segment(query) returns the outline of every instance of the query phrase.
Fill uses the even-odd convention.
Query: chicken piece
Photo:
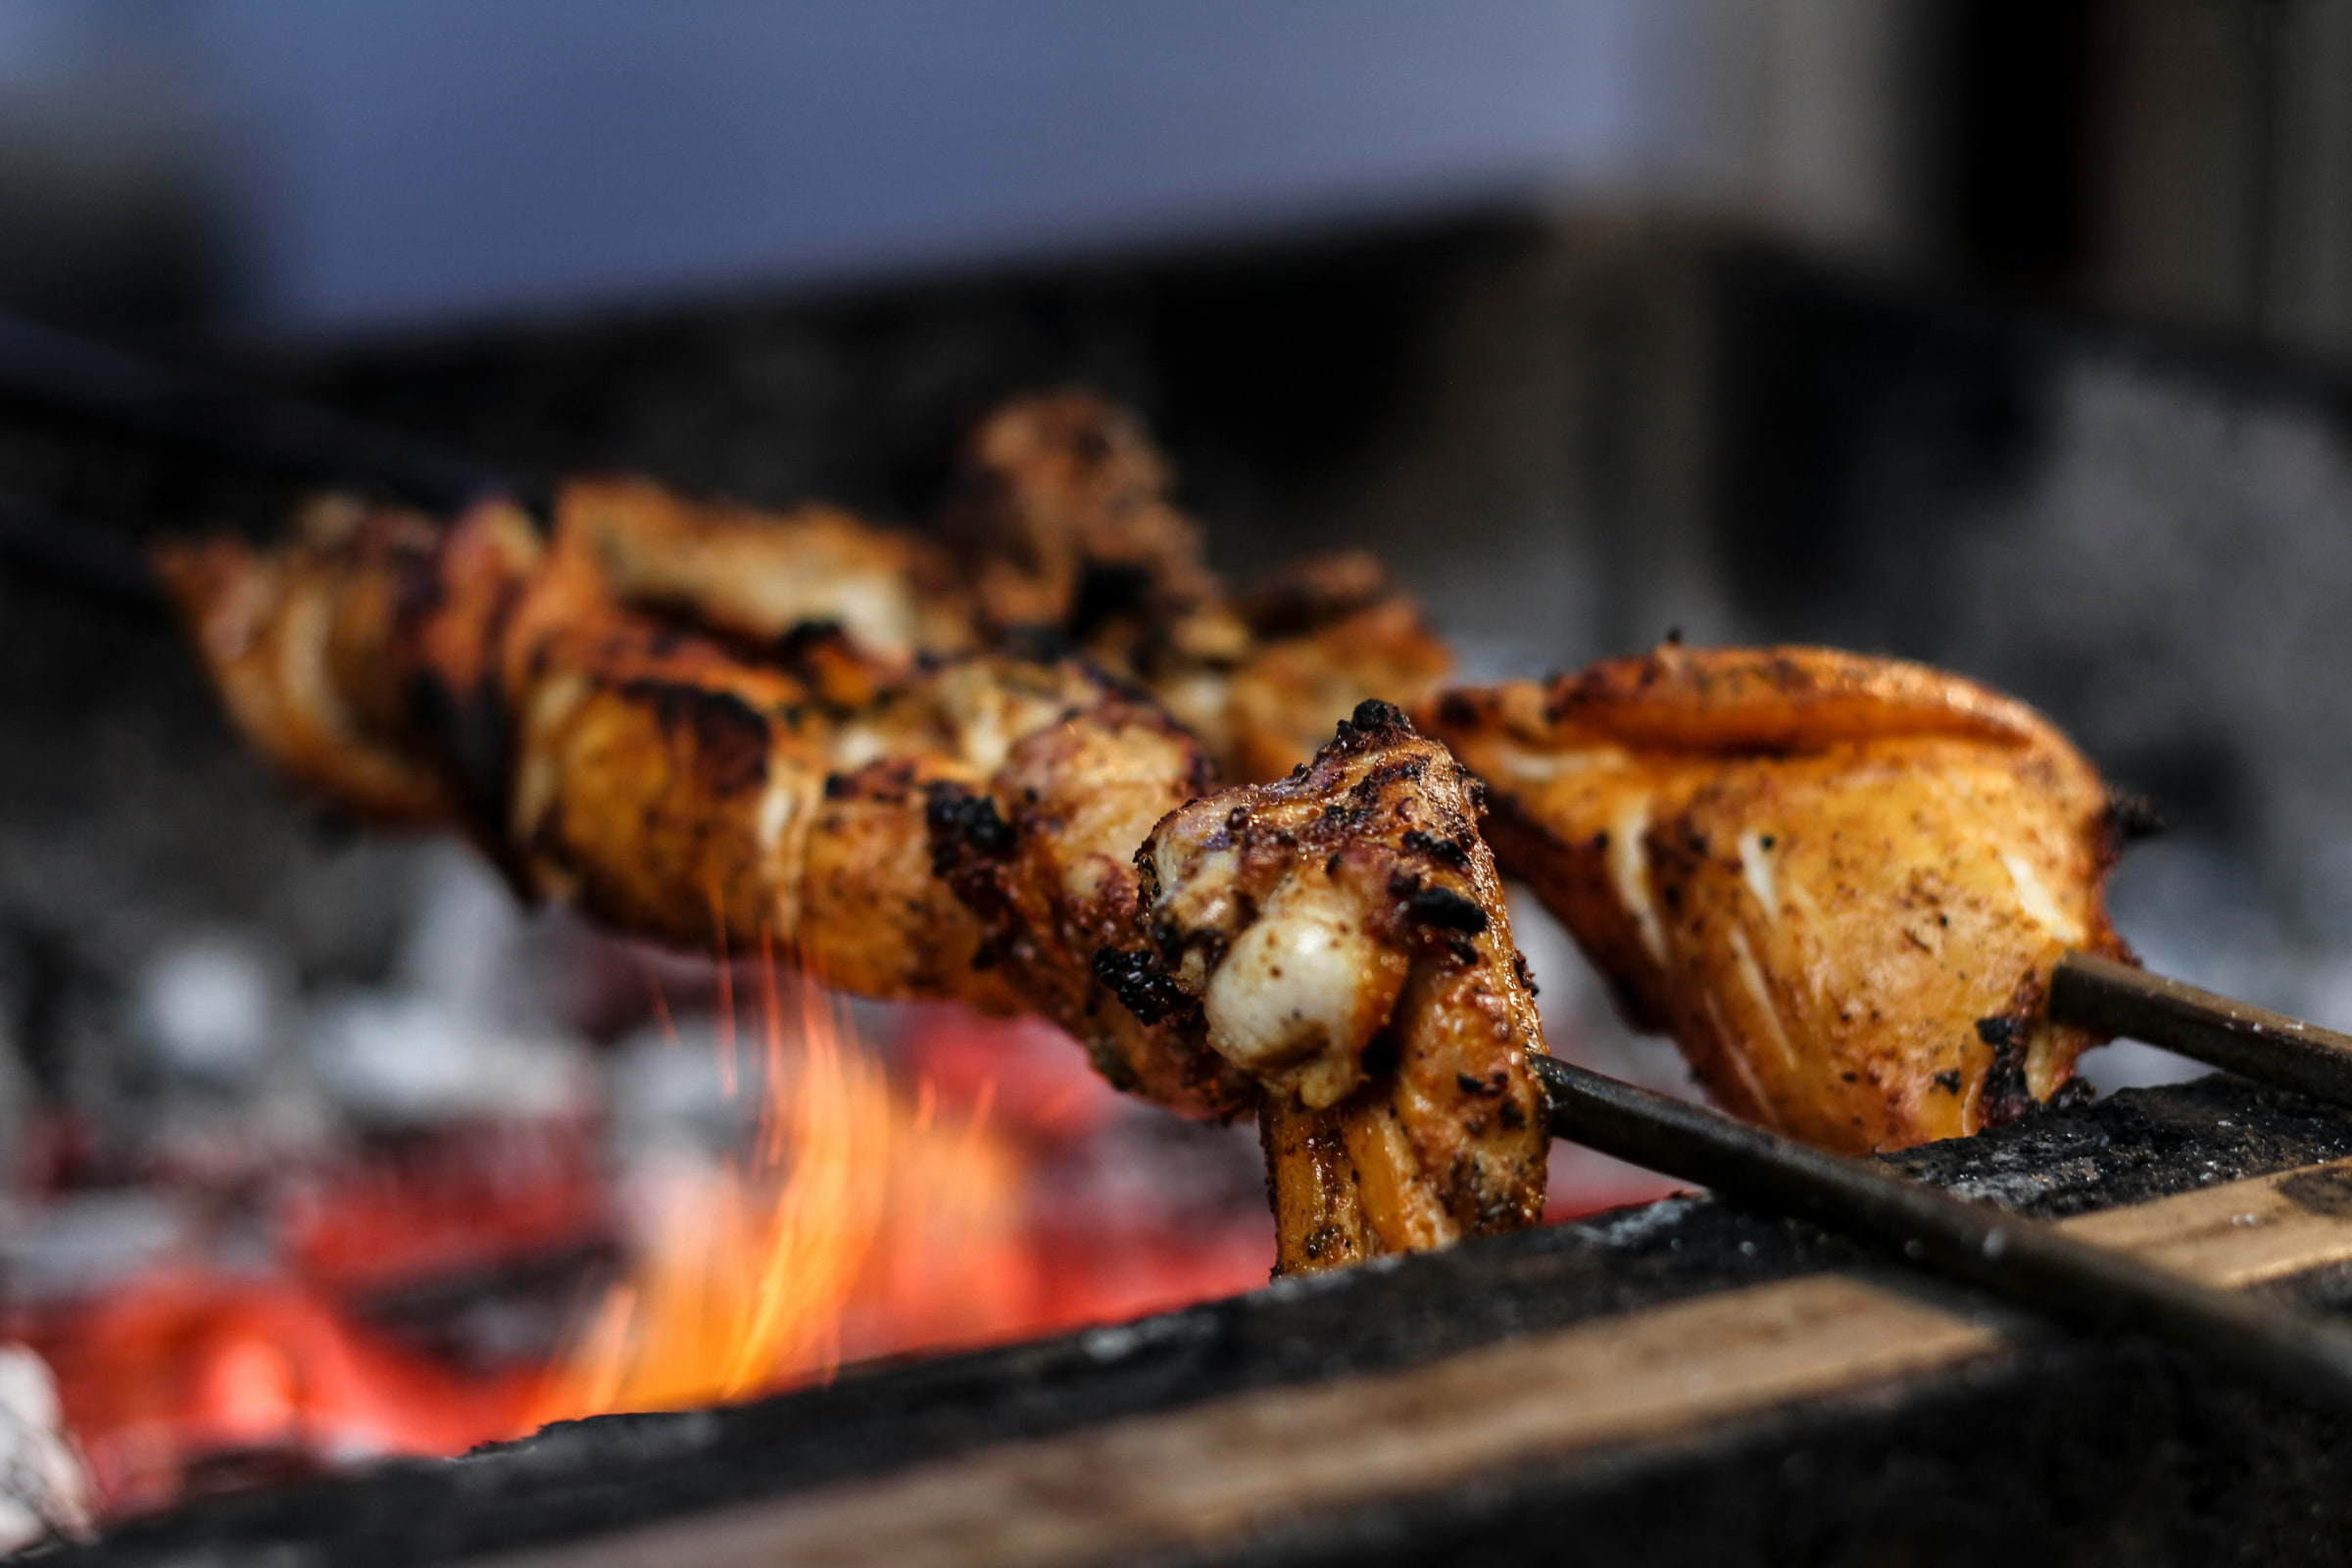
[[[1279,778],[1319,747],[1337,720],[1370,698],[1410,708],[1423,702],[1451,670],[1451,653],[1431,631],[1414,602],[1395,589],[1382,566],[1368,555],[1351,552],[1304,560],[1273,577],[1242,602],[1241,610],[1251,634],[1251,648],[1226,678],[1219,734],[1228,776],[1244,783]]]
[[[1198,528],[1170,500],[1167,466],[1133,416],[1092,393],[1071,391],[1013,400],[985,420],[970,439],[945,518],[945,535],[968,567],[982,617],[994,628],[1050,627],[1070,632],[1084,642],[1113,621],[1148,623],[1151,636],[1177,639],[1195,657],[1241,650],[1241,627],[1218,604],[1219,586],[1203,564]]]
[[[991,961],[995,939],[935,870],[929,814],[940,791],[983,789],[1027,735],[1065,733],[1077,714],[1129,701],[1082,665],[967,654],[905,670],[835,631],[800,635],[759,655],[628,614],[601,594],[601,556],[577,535],[563,534],[511,621],[503,653],[516,749],[515,785],[503,825],[533,894],[571,902],[617,928],[687,947],[776,938],[809,972],[835,988],[883,999],[956,998],[993,1011],[1045,1010],[1089,1039],[1083,1007],[1047,1005],[1012,984],[1013,971]],[[1163,1102],[1195,1114],[1231,1114],[1240,1089],[1216,1078],[1207,1053],[1139,1038],[1118,1017],[1104,1051],[1136,1085],[1168,1086]]]
[[[821,700],[830,678],[758,666],[712,669],[674,652],[649,659],[634,655],[564,678],[587,683],[585,697],[557,696],[552,724],[524,723],[525,767],[551,781],[544,795],[525,790],[516,801],[514,836],[531,859],[534,887],[567,898],[617,927],[689,945],[720,923],[738,945],[769,929],[815,977],[837,988],[885,999],[956,998],[993,1011],[1041,1011],[1083,1040],[1113,1083],[1191,1115],[1230,1115],[1243,1102],[1244,1084],[1196,1044],[1143,1032],[1088,981],[1082,949],[1076,987],[1056,982],[1055,947],[1009,944],[995,909],[966,903],[942,876],[933,821],[945,800],[1027,801],[1032,755],[1066,743],[1129,702],[1082,667],[972,656],[935,665],[865,701],[848,718]],[[1117,780],[1074,767],[1057,789],[1081,808],[1023,840],[1059,872],[1067,908],[1091,908],[1088,871],[1126,865],[1096,847],[1116,821]],[[1135,768],[1147,760],[1110,749],[1110,766]]]
[[[837,729],[825,688],[845,677],[829,663],[845,651],[836,639],[758,660],[631,614],[589,588],[573,588],[560,564],[533,582],[507,642],[503,700],[513,746],[512,782],[502,817],[487,827],[515,857],[524,888],[536,898],[571,904],[617,929],[682,948],[741,947],[765,935],[790,945],[802,940],[804,840],[830,774]]]
[[[1690,650],[1675,645],[1552,680],[1447,693],[1430,722],[1494,790],[1495,853],[1564,920],[1607,977],[1636,1027],[1671,1032],[1708,1091],[1732,1110],[1838,1152],[1894,1150],[2005,1122],[2060,1092],[2092,1036],[2050,1020],[2043,1005],[2051,966],[2070,948],[2126,957],[2103,907],[2102,883],[2118,850],[2117,821],[2098,774],[2055,727],[2025,706],[1959,677],[1914,664],[1810,648]]]
[[[1013,402],[985,422],[971,443],[947,528],[974,579],[983,620],[996,628],[1043,627],[1057,631],[1108,671],[1140,683],[1207,745],[1230,780],[1252,782],[1278,778],[1313,753],[1337,722],[1367,697],[1414,704],[1431,692],[1450,667],[1450,656],[1371,557],[1353,552],[1300,562],[1244,600],[1232,601],[1204,564],[1198,527],[1170,499],[1167,466],[1132,416],[1090,393],[1065,393]]]
[[[1156,707],[1134,697],[1107,692],[1102,700],[1022,737],[986,784],[935,788],[930,806],[935,866],[990,931],[989,956],[1031,1005],[1087,1044],[1096,1067],[1116,1088],[1197,1113],[1230,1115],[1249,1104],[1252,1087],[1247,1074],[1208,1050],[1197,1014],[1123,1007],[1097,962],[1097,954],[1140,948],[1144,927],[1137,849],[1156,822],[1209,789],[1211,766],[1194,738]]]
[[[1226,754],[1227,675],[1250,651],[1250,632],[1205,565],[1197,524],[1171,503],[1167,466],[1133,416],[1092,393],[1074,391],[1014,400],[986,419],[970,440],[944,517],[944,532],[966,567],[983,626],[1001,636],[1044,631],[1065,640],[1105,670],[1141,684],[1220,757]]]
[[[1530,1222],[1542,1211],[1547,1136],[1527,1054],[1544,1049],[1523,960],[1513,946],[1494,861],[1477,829],[1477,784],[1442,746],[1418,734],[1396,708],[1367,701],[1311,762],[1275,784],[1235,788],[1187,805],[1157,824],[1139,856],[1152,954],[1103,956],[1131,1005],[1148,1016],[1197,1004],[1210,1046],[1267,1087],[1261,1113],[1276,1198],[1281,1271],[1312,1269],[1375,1254],[1442,1247],[1462,1236]]]
[[[911,534],[872,526],[832,508],[810,505],[777,514],[735,506],[690,502],[653,483],[632,478],[568,482],[559,498],[559,532],[574,537],[592,556],[612,596],[628,603],[685,612],[705,626],[761,642],[781,638],[806,625],[832,624],[874,655],[899,659],[964,648],[972,643],[970,615],[944,550]]]
[[[307,508],[297,521],[297,545],[267,557],[228,537],[167,547],[156,554],[157,570],[177,601],[224,702],[249,739],[287,776],[366,818],[395,822],[431,821],[446,816],[451,803],[433,769],[401,753],[393,729],[398,701],[388,667],[364,653],[386,638],[397,610],[398,573],[379,569],[378,563],[429,553],[437,531],[428,518],[331,497]]]

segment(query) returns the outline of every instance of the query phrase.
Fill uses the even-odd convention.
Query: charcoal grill
[[[1439,1560],[1592,1563],[2336,1560],[2347,1554],[2352,1426],[2256,1392],[2168,1350],[2061,1336],[1879,1267],[1806,1229],[1682,1198],[1038,1343],[849,1372],[830,1387],[718,1411],[595,1418],[459,1459],[180,1512],[58,1560],[76,1564],[532,1564],[1157,1561],[1284,1564]],[[2352,1301],[2352,1118],[2272,1092],[2219,1079],[2144,1092],[1899,1158],[1927,1180],[2237,1277],[2325,1312]]]

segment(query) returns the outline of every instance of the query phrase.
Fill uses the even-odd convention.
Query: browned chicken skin
[[[245,733],[293,780],[373,820],[424,822],[445,818],[453,804],[433,768],[386,739],[389,670],[358,654],[368,642],[389,639],[398,576],[382,564],[430,555],[439,531],[428,519],[406,514],[377,512],[338,498],[312,504],[296,521],[297,543],[268,556],[226,537],[170,549],[157,558],[166,585],[191,612],[191,631],[226,707]]]
[[[1249,596],[1233,600],[1204,564],[1199,528],[1172,501],[1167,466],[1133,416],[1091,393],[1071,392],[1013,401],[984,423],[968,447],[947,527],[974,583],[981,623],[998,631],[1045,627],[1067,637],[1090,661],[1142,686],[1206,744],[1230,781],[1277,779],[1311,755],[1357,703],[1372,697],[1410,704],[1429,694],[1451,667],[1450,654],[1371,556],[1350,553],[1299,562]]]
[[[946,545],[812,505],[775,514],[683,498],[644,480],[604,478],[567,483],[559,499],[558,534],[583,555],[612,599],[761,644],[829,624],[876,659],[896,662],[1014,638],[1036,648],[1037,634],[1144,688],[1206,746],[1229,780],[1277,778],[1315,751],[1339,719],[1366,697],[1417,702],[1450,669],[1449,653],[1371,558],[1356,552],[1300,562],[1235,601],[1204,565],[1198,526],[1171,503],[1165,464],[1132,416],[1094,395],[1074,392],[1015,400],[987,420],[969,443],[945,524]]]
[[[1229,777],[1251,782],[1280,778],[1322,744],[1338,719],[1367,699],[1411,705],[1433,690],[1452,669],[1451,652],[1431,631],[1415,604],[1393,588],[1383,567],[1369,555],[1352,552],[1304,560],[1276,574],[1241,601],[1239,608],[1251,635],[1250,653],[1226,677],[1218,734]]]
[[[1244,635],[1204,564],[1198,527],[1172,504],[1166,464],[1133,416],[1090,392],[1068,391],[1012,400],[984,420],[966,444],[943,532],[968,571],[980,616],[994,628],[1050,627],[1087,634],[1113,620],[1135,622],[1128,631],[1171,638],[1195,658],[1239,654]]]
[[[559,529],[591,554],[612,594],[623,602],[676,612],[707,627],[760,641],[778,639],[812,623],[830,623],[870,654],[893,659],[964,649],[974,643],[969,603],[956,588],[956,567],[943,548],[911,533],[876,526],[828,507],[808,504],[780,514],[687,499],[646,480],[618,477],[571,482],[562,492]]]
[[[1826,1147],[1852,1152],[1896,1149],[1999,1123],[2060,1091],[2090,1036],[2050,1021],[2042,1003],[2051,966],[2068,948],[2123,956],[2100,894],[2116,846],[2107,793],[2095,771],[2051,724],[2022,705],[1944,671],[1822,649],[1665,649],[1554,679],[1446,694],[1430,723],[1494,788],[1495,851],[1562,918],[1613,983],[1637,1026],[1672,1032],[1707,1088],[1730,1108]]]
[[[1128,984],[1143,1011],[1169,1004],[1152,988],[1162,977],[1200,1010],[1211,1046],[1268,1087],[1260,1113],[1276,1197],[1280,1268],[1288,1271],[1446,1245],[1461,1236],[1529,1223],[1541,1212],[1548,1139],[1527,1056],[1544,1049],[1531,987],[1511,939],[1494,863],[1477,830],[1476,784],[1444,747],[1418,734],[1396,708],[1366,701],[1311,762],[1283,780],[1196,800],[1158,823],[1139,856],[1156,966]]]
[[[1251,1083],[1241,1069],[1210,1054],[1197,1018],[1143,1015],[1121,1004],[1095,967],[1097,952],[1137,943],[1142,903],[1134,851],[1153,822],[1210,787],[1210,765],[1192,737],[1147,699],[1112,694],[1059,723],[1034,729],[1012,746],[1002,767],[987,781],[943,784],[930,795],[929,821],[934,867],[989,931],[988,959],[1034,1008],[1084,1042],[1097,1068],[1116,1087],[1158,1102],[1229,1114],[1246,1104]]]

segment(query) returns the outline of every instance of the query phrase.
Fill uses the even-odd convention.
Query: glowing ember
[[[187,1492],[386,1455],[454,1453],[518,1430],[531,1385],[513,1376],[465,1376],[351,1323],[337,1304],[298,1283],[166,1271],[146,1276],[89,1309],[30,1335],[57,1377],[64,1411],[108,1514],[117,1517],[166,1506]]]

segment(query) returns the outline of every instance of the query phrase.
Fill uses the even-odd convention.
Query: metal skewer
[[[1890,1250],[1907,1261],[2077,1325],[2174,1345],[2311,1404],[2352,1415],[2352,1335],[2250,1297],[2220,1291],[2064,1235],[2050,1226],[1951,1195],[1873,1162],[1828,1153],[1780,1135],[1550,1057],[1537,1056],[1533,1062],[1549,1096],[1549,1130],[1564,1138],[1651,1170],[1707,1187],[1728,1200],[1808,1219],[1828,1229]]]
[[[163,589],[144,554],[124,537],[0,490],[0,561],[23,562],[56,580],[137,611],[159,612],[166,607]]]
[[[2070,952],[2053,969],[2048,1004],[2052,1018],[2103,1034],[2133,1038],[2250,1079],[2293,1090],[2338,1104],[2352,1105],[2352,1037],[2097,956]]]
[[[9,401],[59,412],[205,454],[209,459],[321,485],[359,486],[381,491],[428,512],[451,515],[488,495],[507,495],[543,519],[550,512],[552,487],[544,476],[484,460],[427,439],[240,381],[0,315],[0,416]],[[118,532],[67,514],[41,499],[0,492],[0,561],[12,562],[135,610],[163,611],[168,603],[139,547]]]
[[[235,462],[322,483],[374,485],[428,511],[454,513],[488,494],[510,494],[535,505],[544,498],[538,480],[418,437],[224,377],[206,373],[0,315],[0,394],[175,442]]]

